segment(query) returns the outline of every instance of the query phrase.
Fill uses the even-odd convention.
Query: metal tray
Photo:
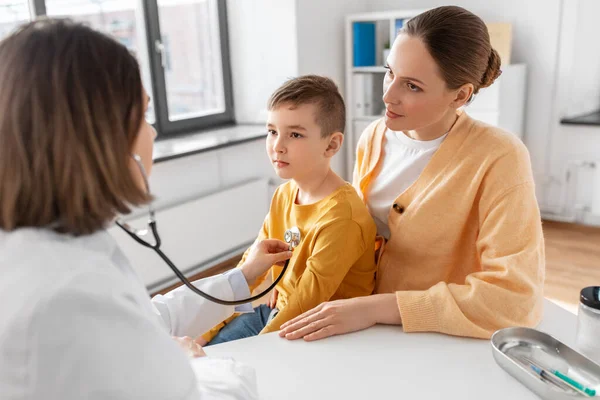
[[[497,331],[491,338],[494,359],[507,372],[543,399],[557,400],[570,399],[599,398],[600,394],[600,366],[553,337],[537,330],[528,328],[507,328]],[[547,370],[551,368],[557,370],[589,388],[596,390],[596,397],[591,397],[570,387],[570,386],[554,376],[542,377],[533,370],[531,362]]]

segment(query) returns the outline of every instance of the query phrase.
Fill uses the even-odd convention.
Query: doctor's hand
[[[262,275],[270,268],[274,265],[283,265],[286,260],[290,259],[293,253],[289,249],[289,245],[282,241],[275,239],[266,239],[255,242],[252,246],[244,262],[240,268],[245,277],[248,284],[252,284],[258,277]]]
[[[200,345],[194,341],[191,337],[186,336],[184,337],[172,337],[180,346],[184,350],[188,356],[194,358],[201,357],[205,357],[206,355],[204,351]]]

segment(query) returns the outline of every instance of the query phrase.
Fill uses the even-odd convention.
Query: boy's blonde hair
[[[273,110],[285,104],[293,105],[292,107],[308,104],[314,104],[317,108],[317,113],[315,116],[316,123],[321,127],[321,136],[325,138],[336,132],[344,133],[346,116],[344,101],[335,83],[330,79],[325,77],[314,75],[306,75],[291,79],[286,82],[271,95],[268,104],[268,109]]]

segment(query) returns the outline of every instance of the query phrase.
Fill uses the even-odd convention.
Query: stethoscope
[[[160,249],[161,241],[157,228],[155,213],[151,204],[149,204],[149,214],[148,225],[150,229],[136,229],[118,218],[115,223],[137,242],[146,247],[153,249],[173,271],[180,280],[193,292],[212,302],[228,306],[239,305],[252,302],[262,297],[269,292],[279,283],[287,269],[289,264],[289,258],[285,263],[281,272],[275,281],[266,289],[257,295],[244,299],[232,301],[220,299],[210,295],[195,287],[173,263]],[[301,238],[300,231],[296,226],[285,231],[284,237],[284,241],[290,245],[290,251],[299,245]],[[133,158],[137,164],[141,172],[147,193],[150,193],[148,178],[140,157],[133,154]],[[154,244],[142,238],[148,234],[149,230],[151,231],[154,238]]]

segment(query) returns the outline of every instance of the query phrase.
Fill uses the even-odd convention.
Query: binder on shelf
[[[393,36],[397,36],[402,28],[404,24],[404,20],[402,19],[396,19],[395,22],[395,31],[394,29],[395,35]]]
[[[364,106],[363,110],[365,114],[363,115],[373,115],[375,111],[374,96],[373,90],[374,86],[374,80],[377,76],[373,74],[369,73],[370,74],[364,74],[363,82],[364,86]]]
[[[365,114],[364,107],[365,109],[364,94],[364,78],[365,74],[359,73],[353,73],[353,111],[356,116],[364,116]]]
[[[376,92],[375,88],[381,86],[381,78],[379,74],[365,73],[353,73],[353,103],[354,113],[357,117],[378,115],[381,112],[382,104],[380,97],[381,93]]]
[[[374,66],[376,63],[376,27],[374,22],[353,22],[353,66],[357,67],[364,66]]]

